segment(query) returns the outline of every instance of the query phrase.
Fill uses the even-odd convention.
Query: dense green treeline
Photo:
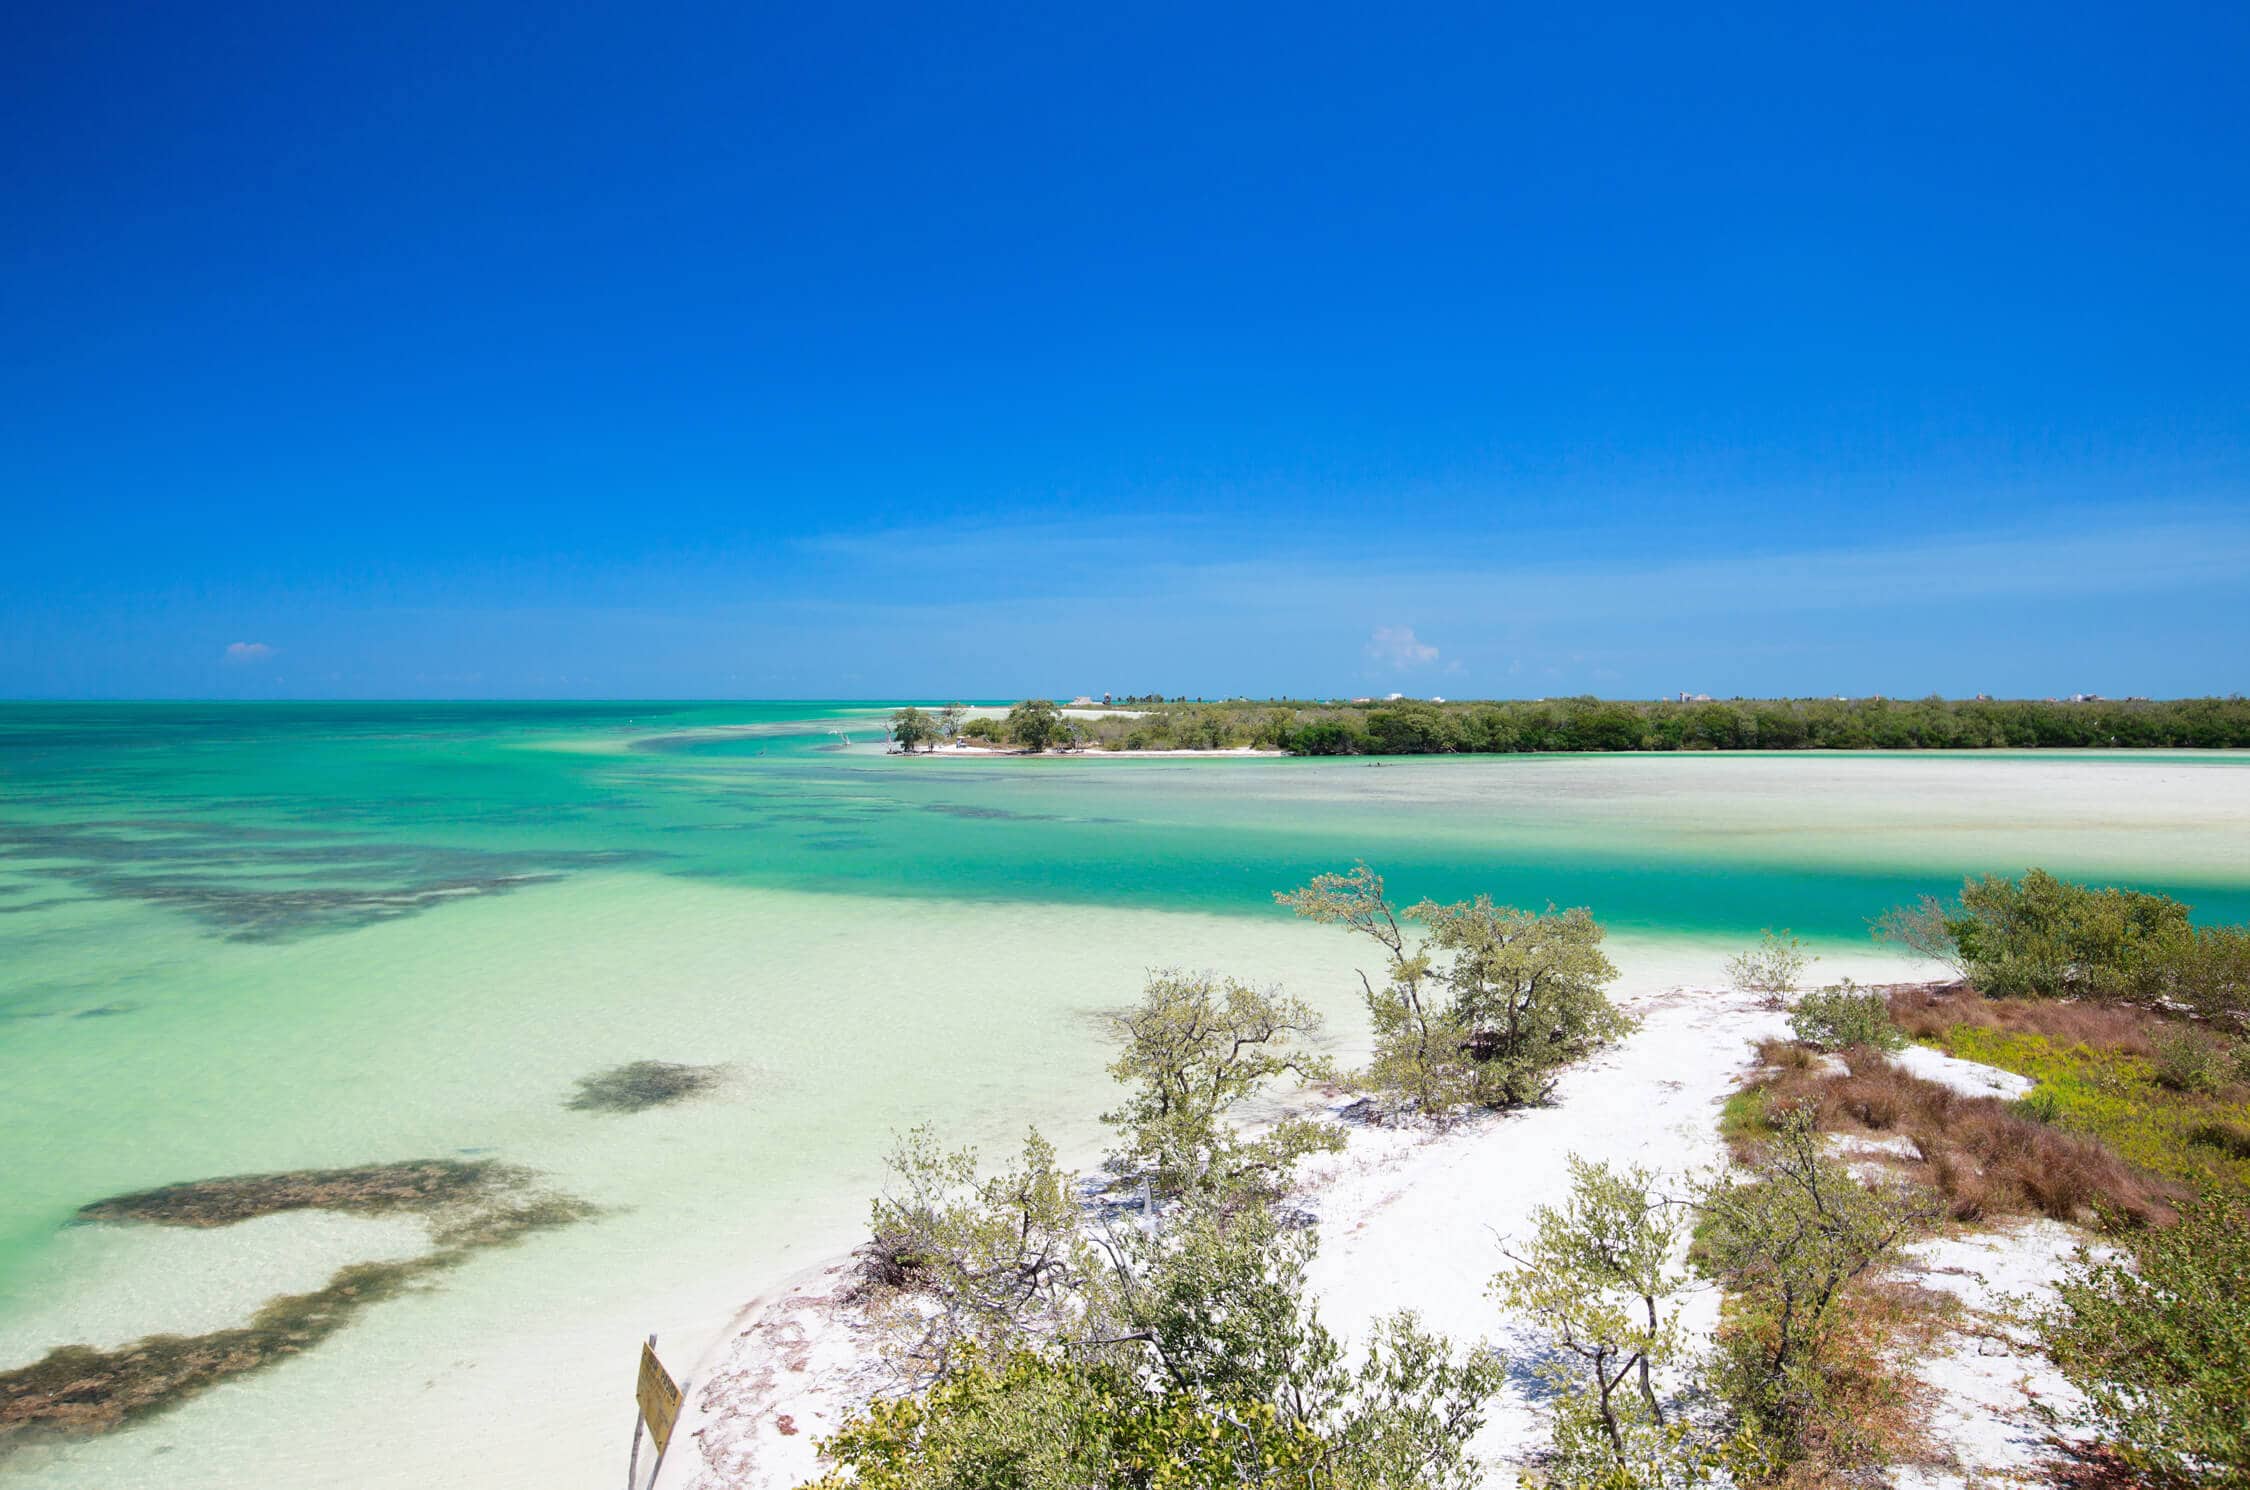
[[[1135,702],[1140,715],[1077,721],[1086,746],[1113,750],[1254,747],[1311,755],[1835,749],[2250,748],[2250,700],[2241,697],[2168,700],[1804,699],[1631,702],[1580,697],[1531,701],[1317,703],[1304,701]]]

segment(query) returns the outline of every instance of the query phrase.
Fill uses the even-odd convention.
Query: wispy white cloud
[[[273,657],[276,649],[263,642],[251,642],[237,641],[228,644],[224,652],[225,662],[238,665],[263,663]]]
[[[1440,654],[1438,647],[1419,640],[1411,627],[1376,627],[1365,649],[1368,656],[1393,670],[1403,670],[1424,666],[1437,660]]]

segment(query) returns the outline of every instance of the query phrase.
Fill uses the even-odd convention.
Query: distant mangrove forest
[[[960,734],[994,746],[1123,750],[1258,748],[1306,756],[1730,750],[1844,750],[2250,748],[2250,698],[2036,700],[1840,698],[1620,701],[1581,697],[1525,701],[1351,700],[1192,701],[1151,696],[1121,699],[1111,706],[1131,713],[1064,717],[1046,700],[1025,703],[1007,720],[970,720]],[[1038,726],[1017,731],[1017,714]],[[930,719],[929,742],[944,736]]]

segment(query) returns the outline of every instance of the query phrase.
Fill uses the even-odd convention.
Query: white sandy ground
[[[2054,1301],[2053,1282],[2085,1238],[2076,1228],[2045,1219],[1966,1236],[1929,1238],[1911,1245],[1896,1279],[1954,1296],[1961,1308],[1952,1328],[1913,1364],[1914,1375],[1931,1391],[1924,1427],[1928,1442],[1941,1457],[1935,1463],[1901,1467],[1892,1478],[1897,1490],[1966,1490],[1973,1486],[2044,1483],[2042,1465],[2052,1457],[2053,1438],[2081,1436],[2086,1428],[2084,1399],[2041,1353],[2021,1319],[2026,1310],[2045,1308]]]
[[[1925,1046],[1910,1045],[1892,1058],[1894,1064],[1913,1075],[1970,1097],[1994,1097],[2012,1101],[2029,1093],[2035,1085],[2032,1080],[2016,1073],[1956,1058]]]
[[[1354,1126],[1346,1150],[1307,1161],[1297,1200],[1319,1218],[1322,1244],[1309,1279],[1327,1324],[1349,1339],[1364,1339],[1374,1318],[1409,1308],[1462,1343],[1481,1340],[1505,1353],[1510,1376],[1473,1448],[1492,1465],[1487,1484],[1509,1486],[1549,1437],[1536,1369],[1543,1341],[1527,1321],[1504,1317],[1487,1290],[1511,1240],[1527,1233],[1534,1208],[1561,1201],[1568,1187],[1567,1156],[1648,1165],[1679,1184],[1724,1160],[1717,1128],[1720,1104],[1749,1071],[1754,1041],[1785,1033],[1785,1018],[1746,995],[1714,989],[1677,988],[1627,1001],[1643,1022],[1632,1036],[1564,1075],[1549,1106],[1469,1120],[1446,1132]],[[665,1490],[786,1490],[818,1475],[817,1445],[885,1383],[859,1313],[845,1302],[851,1262],[840,1257],[747,1304],[695,1383],[661,1481]],[[2005,1296],[2042,1289],[2077,1238],[2070,1228],[2046,1222],[2001,1232],[1920,1242],[1898,1276],[1962,1298],[1959,1324],[1915,1370],[1932,1391],[1932,1438],[1949,1452],[1944,1463],[1898,1469],[1896,1483],[1919,1490],[1949,1490],[1984,1473],[2011,1475],[2037,1459],[2046,1431],[2032,1405],[2042,1400],[2067,1411],[2074,1399],[2028,1343],[1995,1321]],[[1717,1290],[1699,1288],[1684,1305],[1690,1331],[1706,1338],[1718,1319]],[[1945,1074],[1965,1087],[1990,1070],[1955,1060]]]

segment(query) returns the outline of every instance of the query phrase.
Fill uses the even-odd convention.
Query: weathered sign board
[[[660,1455],[666,1451],[681,1410],[682,1392],[658,1359],[651,1343],[643,1343],[636,1393],[640,1414]]]

